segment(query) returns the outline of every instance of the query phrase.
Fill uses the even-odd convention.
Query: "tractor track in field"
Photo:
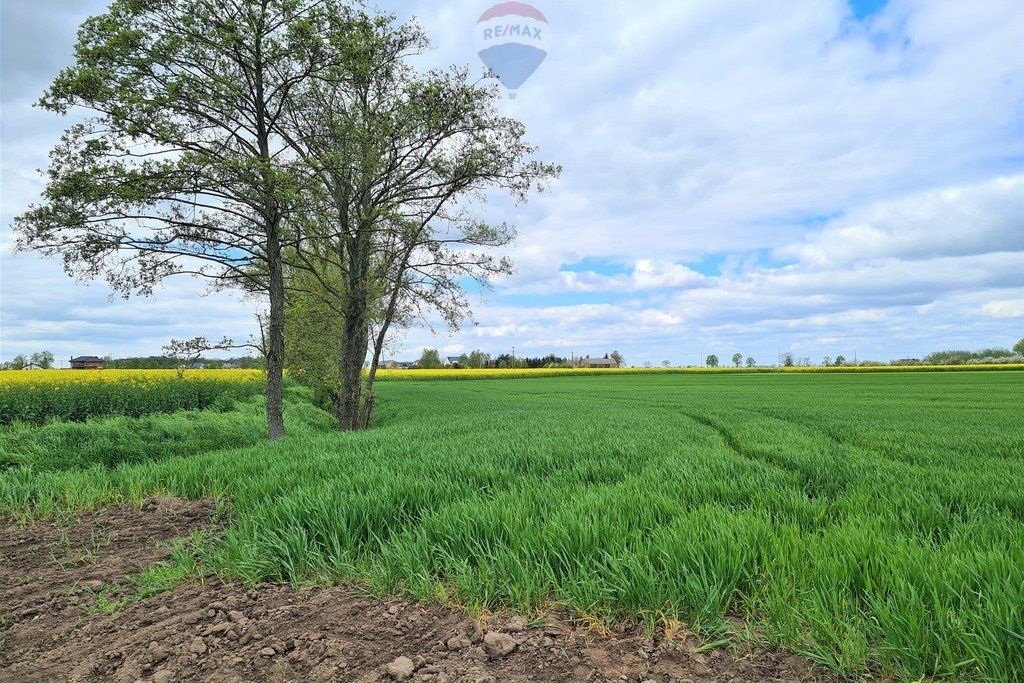
[[[660,404],[654,401],[648,401],[645,405],[646,410],[660,410],[673,417],[682,416],[716,432],[728,449],[744,459],[798,475],[803,479],[805,474],[801,469],[789,463],[772,458],[767,458],[760,454],[748,450],[738,441],[733,433],[724,426],[703,414],[684,411],[680,411],[672,404]],[[610,396],[606,396],[602,400],[630,404],[636,402],[629,398]],[[771,413],[754,410],[753,414],[770,417],[784,422],[788,421]],[[572,396],[570,392],[552,391],[544,395],[555,395]],[[847,446],[831,433],[826,435],[838,444]],[[806,427],[795,422],[791,422],[796,426]]]
[[[704,415],[684,412],[681,414],[693,421],[716,432],[728,448],[737,455],[752,462],[773,467],[779,470],[792,473],[805,480],[805,472],[789,463],[753,452],[743,447],[730,430],[719,423]]]
[[[133,601],[131,577],[170,557],[169,542],[197,530],[219,532],[215,502],[156,498],[138,506],[120,505],[70,519],[23,522],[0,518],[0,680],[30,683],[54,680],[175,683],[185,681],[350,681],[364,683],[408,680],[422,682],[631,681],[735,683],[837,680],[799,656],[735,646],[704,651],[692,635],[646,637],[639,627],[602,635],[550,617],[543,625],[509,615],[471,619],[464,611],[403,600],[380,600],[351,588],[303,588],[266,584],[253,588],[212,578],[188,582],[163,593]],[[98,608],[100,599],[123,601],[120,609],[108,612]]]

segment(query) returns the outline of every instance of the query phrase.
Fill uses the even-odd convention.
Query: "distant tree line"
[[[116,369],[176,369],[180,364],[180,360],[165,355],[161,356],[132,357],[112,359],[108,360],[105,364],[107,368]],[[211,358],[199,357],[192,361],[190,365],[213,369],[231,368],[246,369],[264,369],[264,363],[262,358],[247,356],[241,356],[232,358]]]
[[[975,351],[957,350],[942,351],[929,354],[921,361],[922,364],[937,365],[951,365],[1001,363],[1020,362],[1024,361],[1024,338],[1016,343],[1012,349],[1000,347],[986,348]]]
[[[552,354],[541,357],[516,357],[513,365],[513,357],[509,354],[500,354],[494,360],[495,364],[494,367],[503,368],[516,368],[521,369],[526,368],[530,369],[560,367],[573,367],[569,359]]]
[[[52,369],[54,361],[54,354],[47,350],[34,353],[28,356],[21,354],[16,355],[11,361],[0,363],[0,370],[21,370],[30,365],[43,369]]]
[[[541,357],[513,357],[510,353],[505,353],[494,356],[481,350],[476,350],[461,354],[458,358],[458,367],[472,369],[495,368],[505,369],[510,368],[524,369],[531,368],[572,367],[571,362],[566,358],[552,354]],[[438,369],[447,366],[447,358],[443,359],[437,349],[428,348],[423,351],[416,367],[423,369]]]
[[[956,350],[933,352],[921,359],[913,358],[896,359],[888,362],[881,362],[868,359],[851,362],[843,355],[831,356],[827,355],[823,357],[820,366],[825,367],[840,367],[851,365],[866,367],[887,365],[894,366],[989,364],[1024,363],[1024,339],[1020,339],[1011,349],[1000,347],[985,348],[976,351]],[[788,352],[779,356],[779,364],[783,367],[808,366],[814,365],[811,356],[798,356]],[[753,357],[745,357],[740,353],[736,353],[730,358],[734,367],[739,368],[745,364],[748,368],[756,367],[757,363]],[[709,354],[704,361],[706,367],[717,368],[722,363],[716,354]],[[668,368],[668,361],[664,361],[663,365]]]
[[[504,353],[494,356],[481,350],[461,354],[458,358],[459,368],[476,369],[488,368],[509,369],[573,368],[573,360],[553,353],[538,357],[524,356],[514,356],[510,353]],[[450,364],[437,349],[426,348],[414,367],[422,369],[439,369]],[[626,360],[617,350],[603,356],[615,362],[616,366],[621,367]],[[577,357],[575,362],[582,362],[585,358]]]

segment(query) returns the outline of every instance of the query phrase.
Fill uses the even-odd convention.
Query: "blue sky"
[[[919,356],[941,348],[1009,345],[1024,335],[1024,62],[1020,50],[1024,8],[1018,1],[805,0],[777,3],[749,0],[628,3],[533,2],[548,17],[553,37],[549,58],[503,109],[524,121],[543,158],[563,164],[565,173],[547,192],[519,207],[496,195],[481,210],[483,216],[516,224],[520,237],[508,251],[518,271],[482,297],[473,295],[475,323],[449,334],[414,328],[395,338],[390,355],[411,359],[426,345],[454,353],[479,347],[489,352],[602,354],[618,348],[630,363],[696,364],[709,352],[730,357],[735,351],[771,363],[780,349],[819,361],[823,355],[884,359]],[[112,300],[101,282],[86,286],[64,276],[58,263],[10,253],[10,219],[38,197],[46,155],[67,122],[30,106],[60,67],[70,61],[75,29],[84,16],[103,10],[102,0],[4,3],[2,22],[2,198],[0,243],[0,357],[47,348],[57,354],[140,355],[155,353],[172,337],[246,337],[253,329],[254,304],[224,294],[205,296],[201,282],[170,281],[150,299]],[[405,19],[414,13],[435,42],[420,66],[467,64],[483,72],[472,46],[473,26],[490,1],[383,2]]]

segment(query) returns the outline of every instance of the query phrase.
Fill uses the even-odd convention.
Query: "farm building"
[[[71,358],[71,369],[104,369],[104,359],[94,356],[81,356]]]
[[[579,366],[585,368],[614,368],[618,367],[615,361],[609,358],[588,358],[580,359]]]
[[[450,367],[456,369],[460,368],[460,356],[448,356],[445,363],[446,367]]]
[[[22,367],[22,370],[40,370],[45,369],[40,365],[33,362],[29,362]]]

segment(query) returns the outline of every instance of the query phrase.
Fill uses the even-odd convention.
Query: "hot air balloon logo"
[[[551,30],[546,18],[539,10],[527,4],[519,2],[505,2],[495,5],[483,13],[476,25],[475,41],[479,56],[485,65],[494,72],[510,92],[510,97],[514,99],[517,91],[542,63],[548,54],[551,38]]]

